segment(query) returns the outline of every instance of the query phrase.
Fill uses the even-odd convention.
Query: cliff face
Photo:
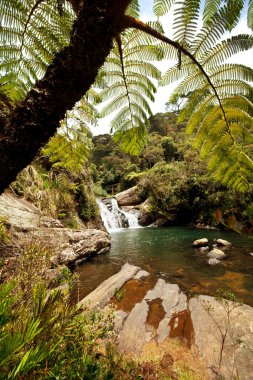
[[[66,265],[71,266],[76,263],[80,263],[93,256],[98,254],[105,253],[109,250],[110,244],[109,234],[103,230],[98,228],[103,225],[101,220],[97,228],[87,228],[83,225],[77,229],[65,228],[59,220],[43,215],[39,209],[31,203],[22,198],[17,197],[9,193],[5,193],[0,196],[0,215],[4,217],[11,237],[11,242],[5,246],[3,245],[1,251],[1,256],[14,256],[20,252],[25,245],[35,241],[46,245],[52,253],[51,262],[51,268],[55,268],[59,265]]]

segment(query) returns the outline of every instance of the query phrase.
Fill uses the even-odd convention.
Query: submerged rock
[[[210,259],[216,259],[220,260],[226,257],[226,255],[222,250],[215,248],[211,250],[207,255]]]
[[[215,258],[209,258],[208,263],[210,265],[216,265],[220,263],[220,260],[219,260]]]
[[[201,238],[203,239],[198,239],[193,242],[193,247],[203,247],[208,246],[208,239],[206,238]]]
[[[115,292],[121,288],[125,283],[136,275],[140,270],[140,268],[127,263],[122,266],[120,271],[100,284],[97,288],[79,302],[78,305],[80,307],[84,305],[88,306],[92,309],[97,309],[105,307],[106,303],[107,305],[111,299],[115,294]]]

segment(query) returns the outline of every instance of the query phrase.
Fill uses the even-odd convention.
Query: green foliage
[[[6,219],[2,216],[0,214],[0,244],[7,244],[10,240],[10,235],[6,226]]]
[[[7,95],[10,100],[17,101],[24,98],[35,82],[43,76],[47,67],[52,60],[56,52],[69,43],[71,29],[74,18],[74,14],[70,5],[68,2],[64,2],[61,16],[59,13],[56,0],[42,1],[43,0],[34,1],[27,0],[21,1],[15,0],[10,3],[9,0],[1,0],[0,19],[1,19],[0,38],[0,74],[1,72],[0,84],[1,92]]]
[[[101,363],[96,357],[96,353],[99,353],[99,342],[110,340],[113,313],[110,309],[100,312],[91,312],[77,309],[76,306],[71,306],[68,299],[69,295],[60,290],[47,290],[44,274],[47,267],[48,253],[47,248],[35,243],[26,247],[16,264],[15,275],[5,284],[0,284],[0,379],[34,378],[45,379],[66,379],[91,378],[95,366],[99,370],[98,375],[94,379],[102,379],[110,365],[110,361],[106,355]],[[71,276],[66,272],[68,284]]]
[[[161,79],[161,85],[166,85],[180,79],[180,83],[176,88],[171,97],[171,103],[177,97],[188,96],[179,115],[179,121],[188,121],[187,133],[195,136],[194,146],[200,150],[201,158],[208,162],[208,168],[215,179],[240,191],[245,191],[251,181],[252,161],[252,153],[247,144],[252,140],[252,108],[251,101],[252,87],[247,83],[252,82],[253,72],[250,67],[234,64],[228,64],[224,61],[238,52],[252,48],[252,35],[240,35],[221,40],[225,31],[230,31],[237,25],[243,5],[243,1],[229,1],[223,4],[219,1],[205,1],[202,19],[204,24],[198,31],[198,21],[200,1],[192,0],[185,3],[177,9],[174,26],[174,38],[189,50],[195,60],[186,55],[180,56],[179,64],[176,64],[165,73]],[[196,65],[196,60],[201,66]]]
[[[157,81],[160,77],[160,72],[155,65],[149,62],[159,60],[163,57],[162,49],[157,46],[155,40],[136,30],[132,29],[124,32],[116,42],[102,69],[102,73],[104,76],[103,90],[100,94],[103,101],[107,102],[100,114],[101,118],[115,112],[116,114],[111,122],[111,131],[116,132],[115,137],[116,141],[121,141],[121,147],[127,152],[134,154],[138,154],[145,140],[145,124],[151,112],[148,100],[154,100],[154,96],[156,89],[152,79]]]

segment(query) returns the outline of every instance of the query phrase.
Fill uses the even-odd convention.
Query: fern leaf
[[[158,17],[165,15],[170,9],[173,4],[174,4],[175,0],[154,0],[153,10],[155,15]]]
[[[248,26],[252,31],[253,29],[253,0],[249,0],[248,11],[247,18],[247,22]]]

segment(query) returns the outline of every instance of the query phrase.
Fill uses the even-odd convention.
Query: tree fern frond
[[[242,125],[238,123],[233,122],[230,126],[230,130],[232,135],[234,136],[235,140],[241,144],[253,144],[253,132],[249,133],[249,130],[247,129]],[[252,121],[251,119],[251,123],[252,125]]]
[[[155,15],[158,17],[165,15],[170,9],[173,4],[174,4],[175,0],[154,0],[153,10]]]
[[[214,68],[210,68],[209,73],[210,73],[210,77],[214,84],[215,84],[222,80],[241,80],[249,82],[253,82],[253,70],[249,67],[239,64],[224,64],[222,65]]]
[[[181,6],[175,9],[173,26],[174,32],[173,36],[175,40],[181,42],[184,46],[186,43],[189,47],[192,42],[196,33],[198,25],[199,12],[200,6],[200,0],[189,0],[181,2]]]
[[[217,15],[222,0],[205,0],[203,14],[203,20],[204,24],[208,23],[213,18],[216,13]]]
[[[200,62],[206,69],[217,66],[224,62],[227,59],[240,52],[248,50],[253,47],[253,36],[245,34],[240,34],[242,35],[233,36],[219,43],[202,57],[200,58]]]
[[[235,27],[238,22],[240,17],[240,13],[243,5],[243,1],[232,0],[227,2],[224,6],[219,9],[217,13],[213,14],[212,19],[208,20],[208,24],[204,24],[200,31],[196,37],[191,47],[191,51],[195,54],[196,57],[200,57],[209,50],[216,44],[226,31],[231,31]]]
[[[13,77],[13,91],[10,91],[16,100],[22,94],[23,98],[38,79],[43,76],[48,65],[54,57],[55,53],[65,46],[69,41],[72,24],[74,19],[74,15],[69,3],[65,4],[63,10],[63,18],[59,15],[56,2],[53,0],[13,1],[10,7],[9,0],[2,0],[0,14],[1,23],[0,34],[0,51],[4,51],[4,62],[0,58],[0,66],[1,74],[4,75],[11,71],[17,75]],[[14,58],[16,60],[14,71],[12,66]],[[17,90],[18,94],[14,95]],[[4,71],[2,71],[4,63]],[[22,87],[18,88],[19,84]],[[26,88],[25,92],[22,90]]]
[[[132,0],[126,12],[126,14],[127,14],[133,17],[138,18],[140,13],[140,9],[139,2],[138,0]]]
[[[133,155],[138,155],[145,144],[147,135],[147,131],[143,125],[133,128],[124,130],[124,128],[120,131],[114,134],[114,140],[120,143],[120,146],[122,150]]]
[[[247,18],[247,22],[248,26],[252,31],[253,29],[253,0],[249,0],[248,11]]]
[[[196,66],[188,58],[184,58],[181,64],[180,71],[177,64],[172,67],[166,72],[162,75],[160,82],[160,86],[165,86],[182,78],[184,78],[188,75],[192,74],[193,72],[198,73],[198,70]]]

